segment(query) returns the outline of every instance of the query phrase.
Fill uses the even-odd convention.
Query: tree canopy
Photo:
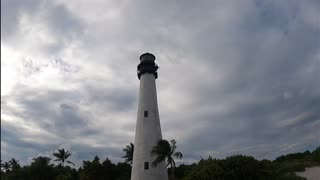
[[[209,157],[205,159],[200,159],[199,161],[189,165],[181,164],[175,168],[175,172],[171,179],[184,180],[192,180],[197,179],[201,180],[222,179],[248,180],[253,179],[266,180],[270,179],[291,180],[302,180],[306,178],[296,176],[294,172],[302,171],[307,167],[316,166],[320,166],[320,146],[312,151],[299,152],[280,156],[274,160],[258,160],[251,156],[239,155],[235,155],[220,159]],[[1,161],[1,180],[58,180],[92,180],[90,179],[101,180],[105,179],[112,180],[130,180],[131,172],[131,168],[130,164],[123,162],[113,163],[107,156],[102,162],[98,156],[96,156],[91,160],[84,160],[79,168],[77,169],[68,166],[56,165],[52,164],[50,157],[39,156],[34,158],[30,165],[21,166],[19,160],[12,158],[7,161]],[[170,154],[174,154],[175,149],[171,141],[170,148]],[[168,145],[166,142],[164,149],[168,149]],[[168,172],[170,172],[170,168],[168,168]]]
[[[134,144],[132,143],[129,144],[131,145],[127,145],[123,150],[125,153],[125,155],[121,158],[124,158],[126,163],[132,164],[133,158],[134,148]]]
[[[63,149],[58,149],[58,152],[53,153],[53,157],[54,156],[58,159],[53,160],[56,161],[61,161],[60,166],[62,163],[63,167],[65,162],[66,162],[73,165],[74,166],[76,165],[72,162],[68,160],[67,159],[72,155],[69,151],[65,151],[65,149],[61,148]]]

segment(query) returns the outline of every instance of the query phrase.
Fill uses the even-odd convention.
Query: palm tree
[[[58,152],[54,153],[53,152],[53,156],[54,156],[58,159],[53,160],[56,161],[61,161],[63,166],[64,166],[64,162],[66,161],[68,163],[73,165],[74,166],[76,165],[72,162],[67,160],[70,155],[71,157],[71,153],[69,151],[65,151],[62,147],[62,149],[58,149]],[[61,163],[60,164],[61,166]]]
[[[160,163],[166,160],[167,160],[167,168],[170,164],[171,169],[172,179],[174,179],[174,170],[176,167],[175,162],[173,157],[175,157],[179,159],[181,159],[183,155],[182,154],[181,152],[175,152],[176,148],[176,142],[174,139],[170,141],[170,144],[167,140],[161,139],[160,139],[157,144],[158,145],[154,146],[151,152],[151,154],[156,156],[156,159],[152,162],[152,166],[155,167]]]
[[[125,162],[131,164],[132,164],[133,159],[134,145],[133,143],[130,143],[130,145],[128,145],[122,150],[125,152],[125,156],[121,157],[124,158],[125,158]]]
[[[1,159],[0,162],[1,160],[0,164],[0,168],[1,174],[3,173],[2,168],[3,168],[3,164]]]
[[[33,161],[30,166],[39,167],[47,167],[52,166],[54,165],[50,164],[51,159],[49,157],[43,156],[39,156],[35,158],[33,158]]]
[[[5,162],[1,164],[1,168],[3,168],[4,172],[6,172],[10,170],[11,168],[11,164],[9,162]]]
[[[13,158],[9,161],[9,163],[11,166],[12,170],[14,170],[20,168],[19,160],[17,160]]]

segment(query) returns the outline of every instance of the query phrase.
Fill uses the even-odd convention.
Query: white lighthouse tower
[[[151,151],[152,149],[162,137],[161,130],[158,108],[157,100],[156,85],[155,80],[158,76],[157,71],[158,67],[155,63],[155,56],[149,53],[145,53],[140,56],[140,63],[137,67],[138,73],[138,77],[140,80],[139,99],[137,120],[136,127],[134,147],[133,163],[132,167],[131,180],[168,180],[168,176],[166,167],[165,162],[159,163],[156,167],[152,167],[152,163],[156,157],[151,155]]]

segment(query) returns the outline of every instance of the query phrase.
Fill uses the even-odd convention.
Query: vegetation
[[[122,163],[114,164],[107,158],[101,163],[100,164],[100,159],[96,155],[92,161],[83,161],[83,163],[82,167],[80,167],[78,171],[80,180],[92,180],[90,179],[99,180],[105,180],[103,179],[112,180],[129,180],[131,175],[131,167],[130,165],[126,163]]]
[[[170,144],[167,140],[161,139],[161,141],[160,139],[155,147],[154,146],[151,152],[152,155],[156,156],[156,159],[152,162],[152,166],[154,167],[158,165],[160,163],[166,160],[167,160],[167,168],[170,164],[171,171],[171,175],[172,179],[175,179],[174,172],[175,167],[176,169],[176,164],[173,157],[175,157],[181,159],[183,155],[182,154],[181,152],[176,152],[176,142],[174,139],[170,141]]]
[[[58,152],[57,153],[53,153],[53,157],[54,156],[58,159],[53,160],[56,161],[61,161],[60,165],[61,167],[61,163],[63,167],[64,165],[65,160],[66,162],[75,166],[76,165],[72,162],[67,160],[71,154],[69,151],[65,151],[64,149],[58,149]]]
[[[124,156],[121,158],[125,158],[125,163],[133,164],[132,163],[133,159],[134,145],[133,143],[130,143],[130,145],[128,145],[122,150],[125,152],[125,156]]]
[[[267,180],[303,180],[304,178],[296,176],[294,172],[299,171],[303,171],[307,167],[316,166],[320,166],[320,146],[314,150],[297,153],[289,154],[281,156],[272,161],[268,160],[257,160],[251,156],[237,155],[231,156],[224,159],[217,159],[210,157],[199,161],[190,165],[181,164],[175,168],[174,178],[177,180],[194,180],[229,179],[240,180],[244,179]],[[95,156],[92,161],[83,161],[82,165],[78,169],[72,168],[69,165],[63,166],[63,161],[58,165],[51,164],[51,158],[40,156],[33,159],[31,165],[21,166],[18,160],[13,158],[6,162],[1,161],[1,180],[93,180],[129,180],[131,175],[131,168],[130,163],[120,162],[116,164],[112,162],[107,158],[103,161],[100,161],[99,157]],[[167,143],[164,149],[168,149],[169,144],[171,157],[172,157],[176,148],[173,148],[173,142]],[[169,163],[166,155],[167,164],[174,166],[174,162]],[[71,156],[71,152],[69,156],[65,156],[64,160]],[[161,155],[161,159],[163,159],[164,155]],[[172,179],[173,174],[170,174]],[[167,170],[170,172],[170,168]]]
[[[195,179],[203,180],[216,179],[230,179],[239,180],[246,179],[250,180],[251,179],[266,180],[270,179],[283,180],[302,180],[306,178],[296,176],[294,172],[300,171],[304,171],[306,167],[320,166],[319,156],[320,154],[320,146],[312,152],[308,151],[301,153],[295,153],[282,156],[277,158],[273,161],[267,160],[263,160],[259,161],[250,156],[237,155],[228,157],[225,159],[213,159],[210,155],[208,159],[202,159],[197,163],[190,165],[180,165],[177,169],[178,173],[177,174],[178,179],[188,180]]]

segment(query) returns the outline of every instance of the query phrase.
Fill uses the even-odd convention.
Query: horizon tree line
[[[210,156],[206,159],[201,158],[200,161],[189,165],[181,164],[177,167],[174,158],[181,159],[182,153],[176,151],[176,141],[159,140],[150,153],[156,157],[151,166],[156,166],[161,162],[165,161],[168,169],[169,180],[208,179],[293,179],[302,180],[303,178],[296,176],[294,172],[301,171],[310,166],[320,166],[320,145],[315,150],[289,154],[280,156],[273,161],[267,160],[257,160],[250,156],[236,155],[228,157],[224,159],[214,159]],[[131,143],[123,149],[124,155],[124,162],[113,163],[107,158],[103,161],[96,155],[92,161],[83,161],[82,165],[77,169],[69,167],[75,164],[68,159],[73,155],[69,152],[62,148],[53,153],[54,161],[60,162],[58,165],[50,164],[51,158],[42,156],[34,158],[30,165],[21,166],[18,159],[13,158],[6,162],[1,162],[1,179],[8,180],[15,179],[35,180],[39,179],[57,180],[68,179],[81,180],[94,179],[129,180],[131,175],[131,167],[134,148],[134,144]]]

